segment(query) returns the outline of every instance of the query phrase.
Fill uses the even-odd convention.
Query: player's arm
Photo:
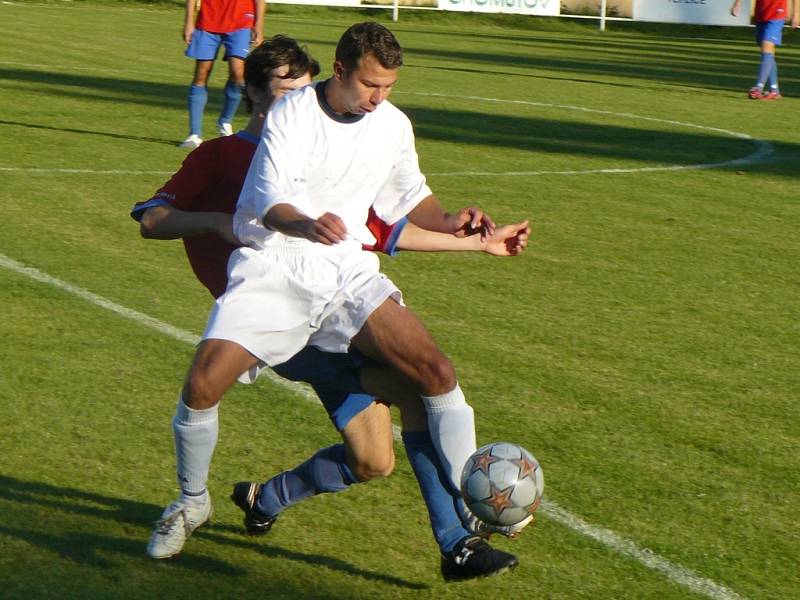
[[[253,46],[259,45],[263,42],[264,30],[264,19],[266,11],[266,0],[254,0],[255,8],[255,18],[252,30],[251,31],[251,42]]]
[[[396,248],[403,250],[422,251],[479,251],[498,256],[515,256],[520,254],[527,245],[531,230],[527,221],[519,223],[496,227],[493,234],[487,236],[482,240],[478,234],[465,237],[457,237],[451,234],[429,231],[410,223],[403,228],[397,240]]]
[[[741,6],[740,0],[734,0],[730,10],[730,14],[735,17],[738,16],[740,10],[740,6]]]
[[[143,238],[166,240],[183,238],[205,233],[215,233],[230,243],[240,245],[233,234],[232,221],[232,215],[219,212],[190,212],[180,210],[165,204],[148,208],[142,213],[140,221],[140,232]]]
[[[800,25],[800,0],[791,0],[792,8],[791,15],[791,25],[792,29],[797,29]]]
[[[195,29],[195,13],[197,4],[197,0],[186,0],[185,5],[185,15],[183,31],[183,39],[186,44],[189,44]]]
[[[346,239],[347,231],[342,219],[333,213],[326,213],[316,219],[310,217],[291,204],[285,203],[279,203],[272,206],[265,215],[263,219],[264,226],[280,232],[287,236],[303,238],[330,246]]]
[[[494,233],[495,225],[489,216],[484,214],[482,210],[473,206],[463,208],[455,213],[445,211],[435,195],[431,194],[418,203],[408,216],[410,222],[426,230],[454,235],[460,237],[476,234],[480,235],[481,240],[485,240],[487,236]]]

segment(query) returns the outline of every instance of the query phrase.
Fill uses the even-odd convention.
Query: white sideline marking
[[[456,96],[432,92],[407,92],[399,91],[395,94],[400,94],[451,99],[462,99],[483,102],[512,104],[557,109],[612,116],[702,130],[721,134],[731,137],[752,141],[757,148],[747,156],[719,162],[684,165],[668,165],[632,168],[603,168],[579,170],[527,171],[496,172],[474,171],[435,173],[428,173],[429,176],[529,176],[552,175],[615,174],[659,172],[707,169],[745,165],[766,160],[773,153],[773,148],[768,142],[756,139],[746,134],[729,130],[670,119],[642,116],[631,113],[618,112],[572,105],[537,102],[533,101],[494,98],[475,96]]]
[[[576,532],[595,540],[661,574],[670,580],[696,593],[704,595],[714,600],[746,600],[733,591],[699,575],[680,565],[661,557],[649,549],[640,547],[632,541],[621,537],[612,531],[592,525],[567,511],[552,501],[544,500],[539,510],[548,517]],[[200,337],[142,313],[115,303],[103,297],[59,279],[0,254],[0,266],[40,282],[66,291],[94,304],[181,341],[194,345],[200,341]],[[319,403],[318,397],[307,386],[282,379],[270,371],[265,371],[271,381],[309,400]],[[400,438],[400,429],[393,425],[395,440]]]
[[[741,166],[761,162],[771,158],[773,147],[769,142],[753,138],[746,134],[729,130],[670,119],[665,119],[564,104],[545,103],[532,101],[493,98],[476,96],[456,96],[432,92],[407,92],[399,91],[395,94],[452,99],[463,99],[483,102],[551,108],[588,113],[599,114],[707,131],[753,142],[756,146],[755,150],[746,156],[725,161],[684,165],[668,164],[647,167],[582,169],[539,171],[535,170],[496,172],[482,171],[438,172],[428,172],[426,176],[451,177],[466,176],[489,177],[495,176],[516,177],[555,175],[622,174],[698,170]],[[25,167],[0,167],[0,172],[11,172],[106,175],[171,175],[172,171],[142,170],[100,170],[84,169]]]

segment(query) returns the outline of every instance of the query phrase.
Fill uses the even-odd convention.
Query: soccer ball
[[[519,523],[535,512],[540,504],[544,487],[544,480],[542,470],[538,462],[530,452],[515,444],[504,442],[498,442],[481,447],[469,458],[462,473],[461,488],[464,500],[470,510],[481,520],[491,525],[508,526]]]

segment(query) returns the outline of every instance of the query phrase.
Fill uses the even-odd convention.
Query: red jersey
[[[785,20],[787,13],[787,0],[756,0],[754,15],[754,22],[764,22],[772,20]]]
[[[190,212],[218,212],[233,214],[250,163],[257,146],[257,139],[243,132],[234,135],[216,138],[205,142],[187,156],[178,172],[148,201],[137,203],[130,212],[133,218],[139,221],[146,208],[167,204],[179,210]],[[213,233],[208,233],[182,238],[188,260],[197,278],[215,297],[222,296],[227,286],[227,265],[230,254],[237,248]],[[370,210],[367,226],[377,239],[376,245],[364,248],[393,254],[398,237],[406,222],[405,218],[391,226],[383,222]]]
[[[195,25],[196,28],[210,33],[224,34],[245,28],[253,28],[256,14],[256,0],[202,0]]]

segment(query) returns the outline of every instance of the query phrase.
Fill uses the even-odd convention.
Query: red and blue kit
[[[146,209],[157,206],[168,205],[185,212],[218,212],[234,214],[241,188],[259,140],[242,131],[235,135],[216,138],[205,142],[186,157],[180,170],[147,201],[138,203],[132,208],[131,216],[138,222]],[[197,278],[215,298],[221,296],[227,287],[227,265],[230,254],[237,248],[213,233],[208,233],[182,238],[188,259]],[[377,240],[375,245],[364,249],[379,251],[391,255],[395,253],[397,240],[406,222],[405,218],[392,226],[385,224],[371,210],[367,225]]]
[[[785,20],[787,13],[787,0],[757,0],[755,5],[754,18],[755,23],[776,20]]]
[[[251,29],[255,23],[256,7],[255,0],[203,0],[200,9],[196,22],[195,27],[206,32],[223,34],[246,28]]]

